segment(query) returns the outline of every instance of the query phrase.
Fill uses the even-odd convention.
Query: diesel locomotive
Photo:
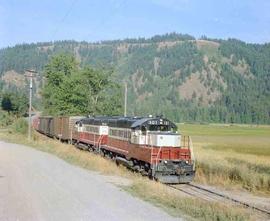
[[[34,122],[34,127],[40,132],[52,137],[63,140],[63,137],[67,138],[67,141],[73,144],[78,148],[95,152],[113,159],[117,164],[121,164],[135,171],[139,172],[163,183],[177,184],[180,183],[188,183],[193,180],[195,173],[195,165],[191,140],[189,136],[183,136],[177,132],[177,127],[174,123],[167,119],[162,117],[108,117],[101,116],[99,117],[62,117],[65,120],[61,120],[61,117],[42,117],[38,118]],[[61,131],[68,133],[65,137]]]

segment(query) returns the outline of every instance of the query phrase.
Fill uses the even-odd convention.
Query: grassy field
[[[17,129],[21,123],[19,121],[19,125],[13,125],[9,131],[0,131],[0,139],[8,141],[27,145],[39,150],[51,153],[70,163],[90,170],[98,171],[104,174],[111,175],[115,175],[127,178],[132,182],[130,186],[121,187],[135,196],[152,203],[162,208],[174,216],[184,217],[188,220],[211,220],[215,221],[230,220],[253,220],[257,217],[250,211],[237,206],[227,205],[181,196],[170,188],[165,185],[150,180],[135,173],[135,174],[123,167],[117,167],[115,163],[98,155],[92,154],[86,151],[81,151],[70,145],[64,144],[56,140],[53,140],[37,133],[34,133],[33,140],[28,142],[25,135],[13,131],[21,131]],[[196,148],[196,153],[200,150]]]
[[[257,194],[265,194],[270,195],[270,126],[227,125],[205,125],[179,124],[179,131],[183,134],[192,136],[194,151],[197,162],[197,172],[195,181],[201,183],[219,185],[228,188],[242,188]]]

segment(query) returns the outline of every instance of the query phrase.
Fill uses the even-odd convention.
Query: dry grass
[[[64,144],[56,140],[53,140],[34,132],[33,140],[29,142],[24,135],[19,134],[9,131],[8,133],[4,132],[0,133],[0,138],[7,141],[18,143],[33,147],[36,149],[53,154],[70,163],[87,169],[97,171],[105,174],[118,176],[127,178],[132,181],[130,186],[122,186],[122,188],[134,195],[142,199],[152,203],[165,210],[173,216],[183,217],[189,220],[249,220],[253,220],[253,215],[247,210],[238,207],[208,202],[202,200],[185,197],[173,191],[165,185],[155,182],[132,172],[122,167],[118,167],[112,162],[98,155],[84,151],[79,150],[70,145]]]
[[[197,168],[196,181],[201,183],[219,185],[228,188],[242,188],[257,194],[262,193],[268,195],[270,194],[270,127],[264,126],[245,126],[243,127],[238,125],[234,126],[214,125],[179,125],[183,134],[192,134],[195,155],[197,160]]]
[[[168,212],[174,216],[182,216],[183,218],[190,219],[191,216],[193,220],[214,220],[218,221],[227,220],[252,220],[254,217],[243,209],[230,206],[232,205],[222,205],[218,203],[208,202],[198,199],[186,197],[179,195],[179,192],[170,189],[166,186],[156,182],[151,182],[143,178],[139,178],[129,187],[124,188],[134,195],[165,209]],[[185,213],[186,217],[183,217]]]

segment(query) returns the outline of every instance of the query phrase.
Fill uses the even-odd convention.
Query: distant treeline
[[[128,82],[128,113],[132,115],[163,114],[176,121],[205,122],[248,123],[270,123],[270,44],[250,44],[234,39],[223,40],[217,39],[210,39],[204,36],[200,38],[206,41],[198,43],[194,37],[184,34],[171,33],[163,35],[158,35],[151,38],[143,38],[107,41],[93,43],[70,41],[59,41],[51,43],[24,44],[0,50],[0,74],[12,69],[22,74],[26,68],[34,68],[44,75],[45,71],[45,65],[49,63],[51,56],[58,54],[67,54],[75,56],[80,70],[89,65],[95,69],[113,70],[113,80],[121,85],[124,81]],[[191,97],[185,97],[181,92],[180,87],[195,77],[199,77],[201,85],[193,85],[194,91]],[[124,97],[119,95],[120,101]],[[0,86],[3,88],[3,82]]]

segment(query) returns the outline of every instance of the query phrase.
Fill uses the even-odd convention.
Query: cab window
[[[144,126],[142,126],[141,131],[142,131],[142,135],[146,135],[146,127]]]

